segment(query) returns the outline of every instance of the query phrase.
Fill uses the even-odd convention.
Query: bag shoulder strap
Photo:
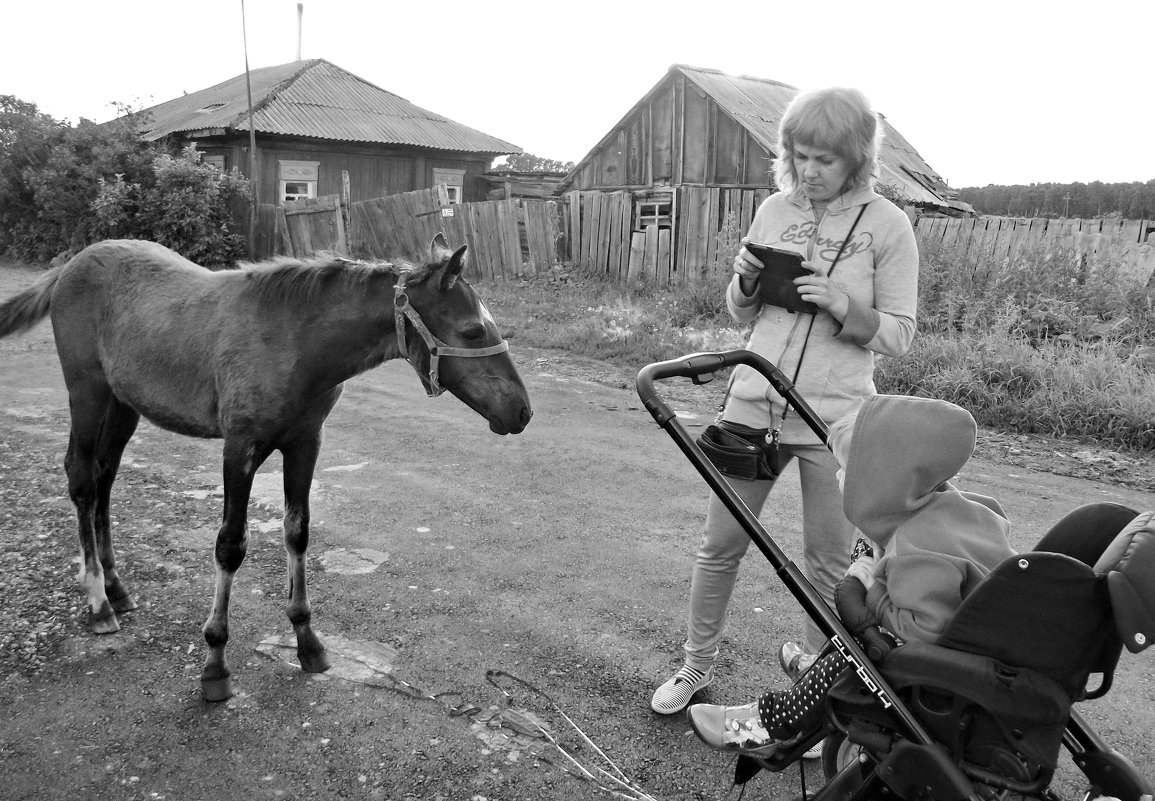
[[[851,240],[858,225],[870,203],[864,203],[854,220],[846,236],[840,245],[835,257],[827,274],[828,277],[833,273],[839,262],[849,241]],[[811,315],[806,333],[792,379],[792,383],[796,383],[798,378],[816,315]],[[787,402],[778,425],[772,433],[772,437],[776,441],[790,407],[789,403]]]

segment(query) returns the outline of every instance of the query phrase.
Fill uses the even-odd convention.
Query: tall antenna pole
[[[296,56],[296,61],[302,61],[302,46],[303,24],[303,3],[299,2],[297,5],[298,27],[297,45]]]
[[[251,82],[247,49],[247,28],[245,20],[244,0],[241,0],[243,45],[244,51],[245,71],[248,107],[249,135],[249,172],[251,196],[249,227],[249,259],[255,258],[255,238],[258,204],[259,206],[259,178],[256,165],[256,143]]]

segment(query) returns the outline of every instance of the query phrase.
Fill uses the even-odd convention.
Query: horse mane
[[[407,271],[411,273],[410,284],[416,284],[430,273],[429,265],[418,266],[404,260],[394,261],[356,261],[334,256],[322,256],[306,259],[281,256],[259,263],[240,263],[238,267],[244,275],[247,290],[254,293],[260,303],[296,303],[307,305],[322,298],[335,291],[356,290],[383,276],[394,282],[401,271]]]

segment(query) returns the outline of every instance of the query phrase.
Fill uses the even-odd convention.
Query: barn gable
[[[696,186],[755,189],[771,187],[779,121],[798,89],[786,83],[749,76],[731,76],[716,70],[673,64],[663,79],[645,95],[567,175],[562,189],[640,189],[659,186]],[[958,212],[970,210],[882,114],[883,133],[880,183],[892,185],[919,205]]]

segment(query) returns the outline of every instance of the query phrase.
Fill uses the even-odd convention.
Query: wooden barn
[[[497,156],[522,152],[519,147],[419,107],[323,59],[309,59],[250,71],[256,150],[257,193],[260,203],[281,205],[288,201],[336,195],[351,203],[446,184],[450,203],[485,200],[490,185],[481,177]],[[215,86],[194,92],[147,109],[146,139],[175,138],[179,143],[194,141],[206,160],[249,176],[250,121],[246,76],[242,74]]]
[[[598,143],[564,179],[559,189],[569,197],[570,257],[585,268],[625,277],[647,277],[658,281],[685,280],[728,268],[737,234],[745,232],[759,203],[773,190],[772,174],[779,120],[798,89],[782,82],[674,64],[663,78]],[[893,187],[919,208],[960,215],[971,210],[884,117],[880,183]]]

